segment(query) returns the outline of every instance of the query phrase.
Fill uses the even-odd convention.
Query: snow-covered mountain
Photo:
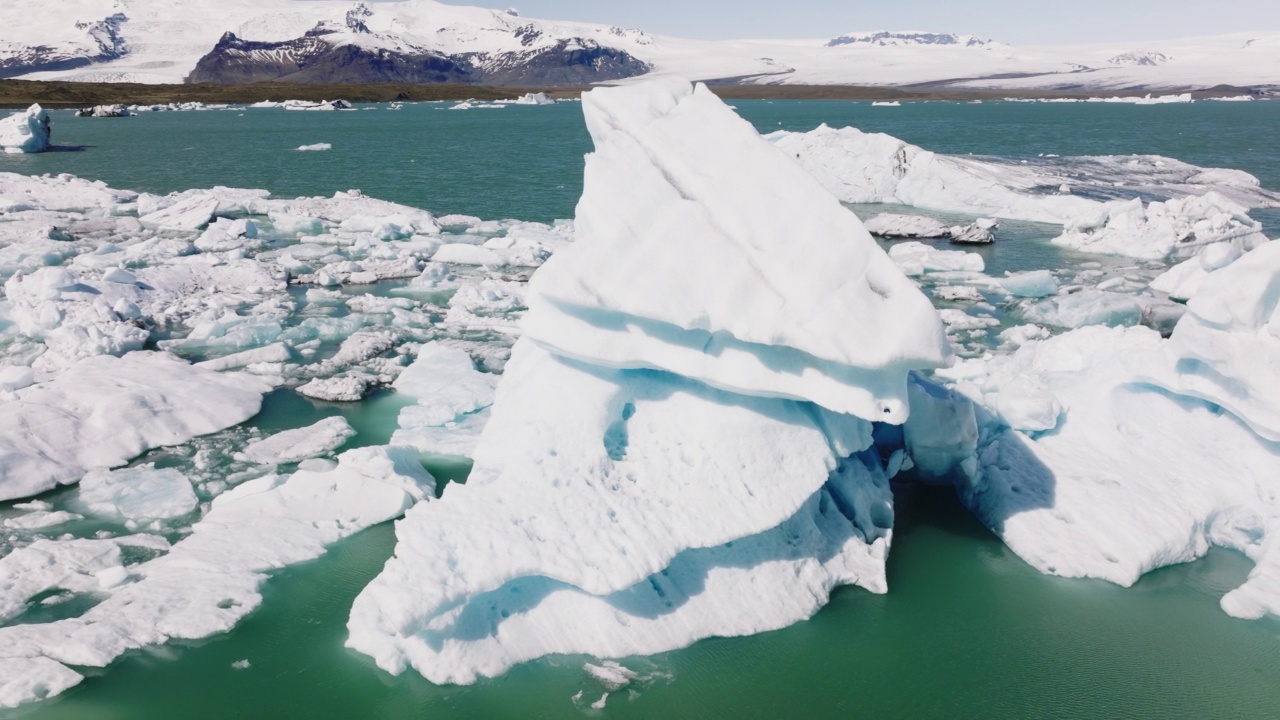
[[[422,0],[371,3],[337,0],[162,0],[58,0],[52,11],[47,0],[6,0],[0,4],[0,77],[157,83],[192,81],[237,83],[272,80],[299,82],[453,82],[519,85],[573,85],[620,81],[647,74],[672,74],[727,83],[788,84],[929,84],[992,89],[1045,88],[1067,89],[1178,88],[1280,85],[1280,32],[1260,32],[1136,45],[1112,44],[1040,47],[1017,47],[971,35],[916,31],[871,31],[810,40],[705,41],[663,36],[598,24],[527,19],[517,13]]]

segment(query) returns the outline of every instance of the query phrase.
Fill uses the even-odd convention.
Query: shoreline
[[[264,101],[345,99],[354,103],[404,101],[409,102],[511,99],[530,92],[544,92],[556,99],[576,98],[590,87],[539,87],[390,83],[360,84],[313,84],[261,83],[238,85],[204,84],[156,85],[125,83],[86,83],[0,79],[0,108],[24,108],[36,102],[50,109],[78,108],[107,104],[147,105],[190,102],[244,104]],[[971,90],[937,86],[759,85],[720,84],[710,80],[707,85],[721,98],[736,100],[835,100],[858,101],[952,101],[1110,97],[1140,97],[1146,95],[1172,95],[1190,92],[1195,99],[1258,94],[1246,88],[1221,85],[1208,89],[1173,88],[1169,89],[1133,88],[1122,90]]]

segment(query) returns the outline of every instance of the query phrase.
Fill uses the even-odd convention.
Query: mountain
[[[47,0],[4,0],[0,5],[0,77],[111,82],[175,83],[180,82],[245,83],[269,80],[300,83],[451,82],[497,85],[572,86],[618,81],[649,74],[676,74],[721,84],[898,85],[999,89],[1117,90],[1215,87],[1280,87],[1280,32],[1261,32],[1151,43],[1018,47],[968,34],[879,30],[808,40],[706,41],[663,36],[599,24],[525,19],[517,13],[422,0],[364,3],[339,0],[183,0],[180,6],[172,0],[58,0],[55,12]]]

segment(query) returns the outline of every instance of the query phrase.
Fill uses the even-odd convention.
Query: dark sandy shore
[[[270,100],[329,100],[340,98],[355,102],[417,101],[515,98],[527,92],[545,92],[556,98],[577,97],[585,88],[502,87],[452,84],[346,84],[330,85],[263,83],[240,85],[199,84],[159,85],[116,83],[39,82],[0,79],[0,107],[24,107],[37,102],[47,107],[83,107],[102,104],[157,104],[175,102],[232,103],[239,104]],[[1101,95],[1143,95],[1152,91],[1141,87],[1119,91],[978,91],[926,85],[906,87],[872,86],[741,85],[712,84],[713,91],[726,99],[811,99],[881,101],[992,100],[1008,97],[1029,98],[1087,97]],[[1198,97],[1246,94],[1248,89],[1220,86],[1211,90],[1195,92]],[[1156,94],[1173,94],[1181,91],[1174,89],[1159,89]]]

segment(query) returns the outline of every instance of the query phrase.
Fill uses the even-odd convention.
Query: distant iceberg
[[[39,104],[34,104],[25,111],[15,113],[0,120],[0,149],[9,154],[34,153],[46,151],[51,147],[51,121],[46,111]]]

